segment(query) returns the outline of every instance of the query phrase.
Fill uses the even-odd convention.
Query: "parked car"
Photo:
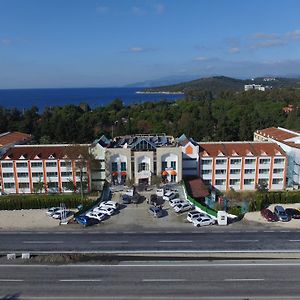
[[[62,208],[59,207],[52,207],[48,209],[46,213],[47,216],[53,216],[53,214],[54,214]]]
[[[286,209],[285,210],[286,214],[291,218],[296,219],[300,219],[300,211],[297,209],[292,208],[288,208]]]
[[[119,203],[118,203],[114,201],[104,201],[100,203],[99,206],[100,207],[110,207],[116,210],[117,209],[119,208]]]
[[[163,195],[163,200],[170,201],[172,199],[174,199],[178,197],[178,194],[170,191],[170,192],[165,193],[164,197]]]
[[[100,213],[96,213],[92,211],[91,211],[87,213],[86,212],[86,216],[90,218],[97,219],[99,221],[103,221],[107,216],[106,214],[102,213],[98,212]]]
[[[55,212],[52,216],[52,218],[57,219],[62,219],[62,218],[64,215],[65,213],[65,217],[66,217],[70,216],[71,212],[68,210],[63,210],[59,209],[59,210]]]
[[[163,210],[161,208],[152,206],[150,207],[149,207],[148,211],[150,214],[151,215],[154,217],[159,218],[163,216]]]
[[[215,220],[211,219],[213,218],[207,217],[201,217],[193,220],[193,225],[197,227],[199,227],[213,225],[215,224]]]
[[[131,202],[131,197],[129,195],[125,194],[122,195],[122,200],[123,204],[130,204]]]
[[[89,218],[89,217],[85,215],[81,215],[76,217],[75,218],[75,219],[77,222],[78,223],[84,226],[84,227],[88,226],[99,223],[97,219]]]
[[[193,207],[190,203],[186,202],[184,203],[180,203],[176,205],[173,207],[175,212],[178,213],[180,213],[188,211],[192,209]]]
[[[267,221],[271,222],[275,222],[279,220],[278,219],[277,215],[270,210],[271,209],[266,208],[264,209],[262,209],[261,212],[262,217],[264,217]],[[300,215],[300,212],[299,213]]]
[[[187,203],[185,200],[177,198],[173,199],[172,198],[169,202],[170,206],[173,207],[178,204],[183,203],[181,204],[186,203]]]
[[[276,205],[274,209],[274,212],[277,216],[279,220],[283,222],[287,222],[290,221],[290,218],[285,211],[285,210],[282,206],[278,205]]]
[[[193,222],[193,220],[198,218],[203,217],[201,218],[207,217],[207,214],[202,213],[198,211],[192,211],[188,213],[187,216],[187,221],[192,222]]]
[[[105,206],[101,207],[97,207],[93,209],[93,212],[96,213],[103,213],[110,216],[114,214],[115,212],[115,210],[113,208]]]

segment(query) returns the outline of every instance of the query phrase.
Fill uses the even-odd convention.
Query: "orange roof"
[[[258,130],[255,132],[265,137],[268,137],[278,141],[283,141],[287,139],[293,138],[299,136],[299,134],[297,131],[293,131],[296,133],[288,132],[279,128],[271,127],[270,128],[266,128],[261,130]]]
[[[188,181],[188,182],[192,196],[195,198],[203,198],[209,195],[209,192],[202,179],[200,178],[195,178],[197,179],[192,179]]]
[[[241,157],[262,156],[269,156],[284,155],[285,157],[285,152],[275,143],[241,142],[222,142],[216,143],[199,143],[200,149],[200,156],[203,157],[207,156],[214,157]]]
[[[63,159],[66,155],[66,149],[71,147],[75,147],[72,145],[46,145],[48,146],[40,145],[34,145],[32,146],[15,146],[9,149],[4,153],[0,159],[4,160],[7,156],[7,158],[12,160],[25,159],[29,160],[38,159],[36,160],[43,159],[49,159],[49,157],[53,157],[55,159]],[[81,146],[84,147],[86,146]]]
[[[0,134],[0,147],[11,144],[24,143],[30,141],[32,138],[33,137],[29,134],[27,134],[19,132],[8,132],[6,133]]]

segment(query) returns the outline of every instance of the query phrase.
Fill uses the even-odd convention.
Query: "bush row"
[[[55,206],[60,206],[61,202],[65,204],[67,208],[76,208],[81,204],[85,206],[93,202],[87,198],[81,199],[80,195],[76,194],[67,194],[69,195],[61,194],[46,195],[42,194],[36,194],[34,195],[9,195],[0,197],[0,210],[9,210],[32,209],[36,209],[47,208]]]
[[[278,203],[283,204],[296,203],[300,203],[300,192],[294,191],[286,191],[282,192],[274,192],[258,193],[260,192],[255,193],[255,198],[249,204],[249,211],[258,211],[269,206],[271,204],[276,204]]]

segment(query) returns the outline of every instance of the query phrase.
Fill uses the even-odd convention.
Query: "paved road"
[[[182,262],[163,263],[159,262],[127,263],[112,265],[62,265],[58,266],[48,265],[35,266],[31,265],[0,265],[0,299],[28,299],[32,300],[67,299],[77,300],[94,299],[174,299],[231,299],[278,299],[282,300],[295,299],[300,299],[300,261],[239,261],[195,262],[188,263]]]
[[[245,250],[300,250],[300,231],[290,231],[286,230],[276,231],[252,231],[210,232],[199,230],[188,233],[176,231],[162,232],[114,232],[98,233],[93,231],[79,232],[60,232],[52,233],[42,232],[38,233],[34,232],[5,232],[0,232],[0,252],[23,251],[106,251],[163,251],[167,250],[172,251],[178,251],[182,250],[189,251],[223,251],[232,250],[236,251]]]

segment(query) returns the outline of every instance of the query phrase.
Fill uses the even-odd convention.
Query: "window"
[[[16,164],[17,168],[26,168],[28,166],[27,163],[28,162],[17,162]]]
[[[112,166],[112,172],[116,172],[118,169],[117,162],[112,162],[111,168]]]
[[[173,170],[176,170],[176,161],[171,161],[171,168],[173,168]]]
[[[257,159],[245,159],[245,164],[255,164],[256,160]]]
[[[176,175],[171,175],[171,182],[176,182]]]
[[[240,180],[238,179],[230,179],[230,185],[240,185]]]
[[[284,171],[284,169],[278,168],[274,168],[273,173],[276,174],[282,174]]]
[[[47,172],[47,177],[57,177],[58,173],[56,172]]]
[[[126,171],[126,162],[121,162],[121,171]]]
[[[32,172],[32,177],[35,177],[40,178],[38,177],[42,178],[43,176],[43,172]]]
[[[283,179],[281,178],[275,178],[272,180],[272,184],[282,184],[283,183]]]
[[[230,172],[230,174],[240,174],[240,169],[231,169]]]
[[[29,187],[29,183],[19,183],[19,188],[22,189],[28,189]]]
[[[270,163],[270,159],[269,158],[267,159],[260,159],[260,164],[269,164]]]
[[[72,176],[72,172],[70,171],[68,172],[61,172],[61,176],[64,177],[71,177]]]
[[[53,161],[49,162],[46,162],[46,167],[56,167],[57,165],[57,163]]]
[[[216,165],[225,165],[227,163],[227,159],[216,159]]]
[[[203,176],[204,175],[212,174],[212,170],[203,170],[201,171]]]
[[[60,164],[61,167],[67,167],[71,168],[71,161],[61,161]]]
[[[216,170],[216,174],[226,174],[226,169],[218,169],[220,170]]]
[[[21,173],[18,172],[17,174],[19,178],[27,178],[28,177],[28,173],[23,173],[19,172]]]
[[[269,173],[269,169],[259,169],[259,174],[268,174]]]
[[[215,185],[219,185],[220,186],[225,185],[226,181],[225,179],[216,179],[215,181]]]
[[[186,157],[182,159],[185,161],[195,161],[198,159],[196,158]]]
[[[259,185],[263,186],[264,185],[268,186],[269,182],[269,180],[265,179],[259,179],[258,182]]]
[[[245,169],[244,172],[246,174],[254,174],[255,173],[255,169]]]
[[[4,183],[4,188],[8,189],[15,188],[15,183]]]
[[[3,173],[3,178],[13,178],[14,177],[14,173]]]
[[[42,162],[31,162],[31,167],[34,168],[38,167],[42,167]]]
[[[48,188],[51,188],[49,189],[54,188],[58,188],[58,182],[49,182],[48,184]]]
[[[166,169],[167,167],[167,161],[162,161],[162,171]]]
[[[13,163],[9,162],[5,162],[3,163],[2,164],[2,168],[12,168],[13,167]]]
[[[285,159],[283,158],[275,158],[274,160],[274,164],[280,164],[284,163]]]
[[[149,169],[149,164],[144,162],[142,164],[141,162],[138,166],[138,172],[144,171],[148,171]]]
[[[234,165],[241,164],[241,159],[231,159],[230,162],[231,165]]]
[[[77,171],[76,172],[76,176],[79,177],[81,176],[81,173],[84,178],[86,176],[86,172],[82,171],[83,172]]]
[[[209,165],[213,162],[212,161],[211,159],[205,159],[207,160],[202,159],[201,162],[202,165]]]
[[[211,185],[211,180],[204,180],[204,184],[208,186]]]
[[[254,179],[244,179],[244,185],[253,185],[254,183]]]

